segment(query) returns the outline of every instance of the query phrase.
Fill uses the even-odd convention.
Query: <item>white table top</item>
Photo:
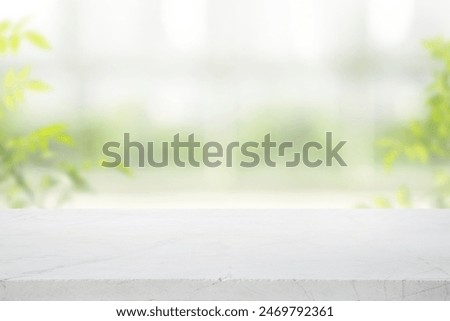
[[[153,210],[0,210],[0,283],[33,281],[116,280],[201,280],[214,282],[255,280],[352,281],[399,281],[438,282],[426,286],[442,286],[447,292],[450,281],[450,210],[215,210]],[[10,297],[4,293],[5,300]]]

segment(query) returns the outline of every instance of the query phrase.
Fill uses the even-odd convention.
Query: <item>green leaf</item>
[[[15,86],[16,82],[16,76],[14,71],[13,70],[9,70],[5,75],[3,81],[3,83],[4,87],[8,88],[12,88]]]
[[[62,133],[66,130],[66,125],[62,124],[54,124],[47,126],[40,129],[36,132],[40,135],[38,136],[47,137],[53,137]]]
[[[15,102],[19,102],[18,103],[23,101],[24,99],[24,95],[23,90],[19,88],[19,89],[14,90],[12,93],[13,99],[14,97]]]
[[[42,81],[38,80],[32,80],[27,83],[27,87],[29,90],[38,91],[47,91],[51,89],[51,88],[49,85]]]
[[[20,35],[18,34],[13,34],[9,39],[9,45],[11,49],[14,53],[17,53],[20,47],[21,41]]]
[[[383,164],[385,169],[388,170],[392,168],[399,155],[399,152],[396,150],[390,150],[390,151],[386,153],[383,159]]]
[[[415,120],[410,123],[409,126],[411,132],[415,137],[419,137],[420,138],[423,134],[424,132],[422,124],[418,121]]]
[[[42,49],[47,50],[51,48],[49,43],[48,42],[45,38],[45,37],[38,33],[33,31],[27,31],[24,35],[27,40],[32,44],[37,47]]]
[[[5,20],[0,22],[0,33],[2,33],[6,31],[10,28],[11,24],[11,22],[7,20]]]
[[[61,134],[56,137],[56,139],[57,141],[63,144],[68,145],[72,145],[74,142],[73,137],[67,134]]]
[[[3,101],[5,105],[8,109],[13,109],[15,106],[15,102],[13,96],[9,95],[8,95],[3,98]]]
[[[28,66],[23,68],[17,73],[17,77],[19,81],[26,81],[28,79],[30,72],[30,67]]]
[[[417,158],[420,162],[425,163],[427,162],[429,158],[429,154],[427,148],[424,146],[420,144],[416,144],[415,146],[414,144],[414,151]]]
[[[391,208],[391,204],[389,200],[387,198],[383,197],[376,197],[374,200],[375,206],[379,208]]]

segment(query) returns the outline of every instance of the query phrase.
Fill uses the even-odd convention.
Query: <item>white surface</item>
[[[25,211],[0,211],[0,298],[6,300],[88,299],[149,300],[350,300],[450,299],[450,210],[183,210],[64,210],[46,211],[29,210]]]

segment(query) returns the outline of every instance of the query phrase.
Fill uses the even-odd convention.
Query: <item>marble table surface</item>
[[[232,210],[150,209],[146,210],[0,210],[0,300],[446,300],[450,299],[450,210],[336,210],[238,209]]]

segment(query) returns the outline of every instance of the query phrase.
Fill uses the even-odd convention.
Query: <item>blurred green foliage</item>
[[[16,122],[26,126],[26,119],[19,109],[29,91],[44,92],[49,90],[50,86],[43,81],[32,77],[32,71],[30,67],[24,67],[19,69],[8,68],[1,77],[0,90],[0,197],[9,207],[42,206],[57,205],[69,197],[73,189],[83,189],[87,187],[86,182],[82,176],[79,167],[63,157],[66,150],[73,147],[74,143],[72,136],[68,134],[65,124],[57,123],[34,129],[28,129],[26,133],[12,124]],[[50,45],[44,37],[37,32],[27,28],[27,20],[15,24],[9,21],[0,21],[0,57],[17,54],[24,43],[30,44],[34,47],[44,50],[50,49]]]
[[[422,118],[413,120],[399,131],[396,136],[384,138],[379,141],[379,145],[384,151],[383,164],[388,171],[401,159],[416,164],[426,165],[433,171],[434,187],[430,194],[432,198],[432,206],[440,208],[450,208],[450,42],[438,38],[426,42],[425,46],[431,55],[439,64],[432,81],[427,90],[426,109]],[[403,207],[409,207],[413,205],[409,190],[405,187],[401,187],[397,192],[396,203]],[[375,200],[376,207],[390,207],[391,205],[388,199],[380,197]]]

